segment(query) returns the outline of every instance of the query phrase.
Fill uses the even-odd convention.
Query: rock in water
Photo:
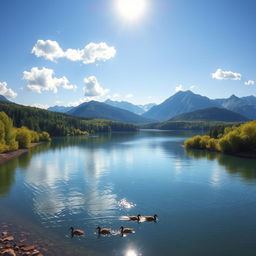
[[[13,249],[7,249],[3,251],[1,255],[6,256],[16,256],[16,254]]]

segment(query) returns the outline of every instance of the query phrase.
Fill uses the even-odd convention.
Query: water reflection
[[[11,160],[5,163],[0,165],[0,197],[2,197],[7,196],[10,191],[12,185],[14,184],[15,180],[15,176],[16,168],[19,167],[23,170],[25,170],[29,165],[32,158],[32,155],[38,154],[44,151],[47,151],[50,147],[50,143],[44,143],[36,147],[32,148],[26,153],[17,158]]]
[[[200,159],[205,158],[210,161],[212,161],[217,160],[218,164],[224,167],[226,171],[230,174],[239,174],[243,179],[248,181],[249,180],[256,182],[256,160],[254,159],[245,159],[224,154],[206,151],[200,150],[194,150],[186,149],[186,153],[190,156],[196,159]],[[218,175],[221,175],[217,172],[216,171],[214,175],[215,175],[214,179],[218,179]]]
[[[222,243],[215,244],[217,235],[223,243],[230,240],[230,235],[237,234],[237,240],[232,237],[232,243],[228,249],[233,248],[234,244],[242,238],[245,245],[244,230],[250,229],[255,215],[253,205],[256,186],[249,186],[241,179],[232,179],[232,175],[240,176],[249,180],[256,180],[255,169],[255,160],[243,159],[225,155],[200,151],[187,151],[181,146],[185,137],[190,136],[182,132],[159,133],[149,132],[121,134],[108,134],[91,137],[73,137],[53,139],[51,147],[33,149],[27,154],[0,166],[0,194],[5,196],[9,193],[8,199],[0,202],[14,210],[20,218],[29,218],[40,226],[42,232],[46,231],[59,234],[63,240],[70,240],[67,231],[68,226],[72,226],[86,231],[86,238],[72,239],[71,251],[78,246],[87,246],[102,255],[134,256],[145,255],[184,255],[201,255],[203,251],[197,251],[197,243],[207,238],[208,244],[207,251],[213,248],[224,248]],[[141,223],[129,221],[128,216],[140,213],[144,215],[154,214],[156,211],[162,219],[157,223]],[[96,239],[95,229],[98,225],[111,228],[115,231],[114,235],[100,239]],[[121,225],[136,229],[136,234],[122,238],[118,229]],[[232,229],[240,232],[229,232],[226,238],[221,232]],[[82,248],[79,255],[83,255],[86,250]],[[241,226],[235,226],[239,219]],[[241,255],[243,248],[235,255]],[[14,194],[9,192],[12,185]],[[255,233],[251,232],[250,237],[254,237]],[[245,212],[238,212],[241,208]]]
[[[139,256],[139,255],[135,250],[129,249],[125,254],[125,256]]]

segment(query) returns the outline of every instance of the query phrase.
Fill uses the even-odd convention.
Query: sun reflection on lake
[[[133,250],[128,250],[125,255],[126,256],[139,256],[139,254],[137,254],[137,252]]]

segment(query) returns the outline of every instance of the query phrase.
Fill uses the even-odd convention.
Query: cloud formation
[[[68,79],[64,76],[60,78],[58,78],[54,77],[54,70],[46,68],[39,69],[38,67],[35,67],[31,68],[31,71],[24,71],[23,74],[23,79],[27,81],[28,84],[25,88],[28,90],[33,91],[37,93],[42,93],[42,91],[51,91],[55,93],[57,93],[58,89],[58,87],[61,87],[69,90],[77,88],[76,85],[73,85],[69,83]]]
[[[48,60],[55,61],[60,58],[67,58],[68,60],[75,61],[83,62],[85,64],[95,63],[97,61],[104,61],[108,60],[112,58],[116,55],[116,49],[112,46],[108,46],[106,42],[94,43],[92,42],[88,44],[82,49],[72,49],[70,48],[65,51],[61,48],[57,41],[47,40],[38,40],[34,47],[33,46],[32,53],[39,57],[43,57]]]
[[[29,106],[38,108],[43,109],[48,109],[49,107],[50,106],[38,103],[33,103],[35,104],[32,104]]]
[[[249,80],[244,83],[246,85],[252,85],[256,84],[256,81],[254,80]]]
[[[89,97],[94,97],[103,96],[107,94],[109,90],[102,87],[101,86],[98,81],[96,77],[94,76],[89,76],[91,77],[84,78],[85,87],[83,88],[84,90],[84,96]]]
[[[65,56],[65,54],[61,47],[59,46],[58,42],[50,40],[38,40],[34,47],[32,49],[32,53],[36,55],[38,57],[43,57],[48,60],[53,61],[57,59]]]
[[[135,98],[134,97],[134,95],[132,94],[128,94],[124,97],[127,99]]]
[[[215,71],[215,72],[211,74],[213,79],[222,80],[241,80],[242,76],[240,73],[238,73],[230,71],[224,71],[220,68]]]
[[[7,98],[15,98],[17,95],[18,94],[11,89],[6,87],[8,87],[8,86],[7,82],[0,82],[0,95],[2,95],[6,97]]]
[[[183,91],[184,89],[183,90],[183,85],[179,84],[181,85],[176,86],[175,91],[176,92]]]

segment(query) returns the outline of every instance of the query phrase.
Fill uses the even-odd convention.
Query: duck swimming
[[[132,221],[140,221],[140,219],[141,215],[139,214],[136,216],[128,216],[129,220]]]
[[[126,228],[122,226],[120,228],[121,234],[132,233],[133,233],[134,229],[132,228]]]
[[[102,235],[111,234],[112,229],[110,228],[101,228],[99,225],[96,229],[98,230],[98,234],[104,234]]]
[[[75,234],[75,236],[80,236],[84,235],[84,231],[83,230],[75,229],[73,228],[75,227],[71,227],[69,229],[71,230],[71,234],[72,238]]]
[[[154,216],[143,216],[143,218],[147,221],[155,221],[156,222],[158,216],[157,215],[156,213]]]

